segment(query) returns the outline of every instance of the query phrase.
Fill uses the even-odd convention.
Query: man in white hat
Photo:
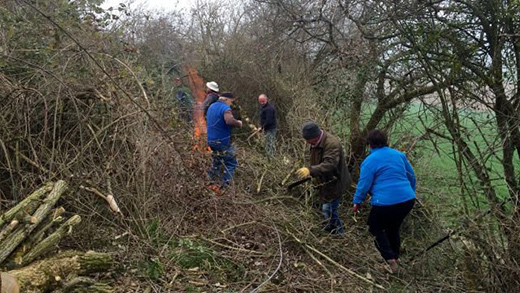
[[[206,92],[207,94],[205,100],[203,104],[204,108],[204,116],[206,116],[210,105],[217,101],[219,98],[218,91],[219,93],[219,88],[218,84],[214,81],[211,81],[206,83]]]

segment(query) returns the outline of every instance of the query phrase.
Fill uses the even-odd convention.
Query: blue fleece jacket
[[[353,199],[353,204],[360,204],[366,199],[367,193],[371,193],[371,204],[374,206],[386,206],[401,203],[415,198],[416,182],[414,171],[407,159],[405,154],[389,147],[371,149],[370,155],[365,159],[361,165],[360,177],[357,185],[356,192]]]
[[[224,117],[225,112],[232,109],[228,105],[221,101],[218,101],[211,104],[208,110],[206,118],[207,128],[208,143],[210,146],[214,145],[227,146],[231,146],[231,137],[232,127],[226,124]]]

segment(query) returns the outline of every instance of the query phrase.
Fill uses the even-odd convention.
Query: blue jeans
[[[339,199],[335,199],[330,202],[322,204],[322,212],[326,222],[326,226],[324,227],[324,231],[331,232],[334,234],[343,234],[344,232],[343,224],[339,218],[338,209],[339,204],[341,200]]]
[[[211,181],[214,183],[218,182],[221,175],[222,168],[223,169],[222,182],[221,186],[226,186],[230,185],[230,183],[234,176],[234,172],[238,164],[234,154],[234,149],[232,145],[209,144],[212,151],[211,158],[212,156],[212,165],[208,173]]]

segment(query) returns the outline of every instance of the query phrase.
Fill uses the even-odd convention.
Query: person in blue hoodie
[[[370,154],[361,164],[360,176],[353,199],[353,212],[357,213],[368,194],[372,195],[370,202],[372,206],[368,219],[369,232],[375,237],[375,245],[394,273],[398,271],[398,262],[400,246],[400,227],[404,219],[414,206],[416,195],[416,179],[414,171],[405,154],[389,147],[387,135],[381,130],[373,130],[368,133],[367,143],[370,147]]]

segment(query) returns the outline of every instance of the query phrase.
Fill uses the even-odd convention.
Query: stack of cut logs
[[[67,184],[63,181],[58,181],[54,183],[49,183],[37,190],[6,212],[0,215],[0,272],[10,268],[10,272],[1,272],[0,285],[2,293],[29,292],[112,292],[111,287],[88,277],[91,273],[107,271],[113,264],[111,257],[106,253],[69,251],[49,256],[63,237],[72,231],[73,227],[81,221],[81,217],[76,214],[67,220],[63,219],[64,207],[55,207],[58,200],[67,189]],[[42,257],[46,259],[37,260]]]

